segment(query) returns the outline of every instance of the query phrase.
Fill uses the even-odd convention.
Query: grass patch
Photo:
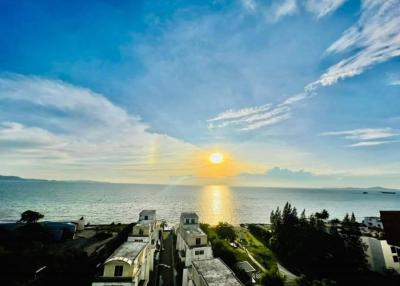
[[[241,227],[235,229],[239,240],[247,249],[257,261],[267,269],[270,270],[277,268],[277,261],[272,251],[266,246],[251,234],[247,229]]]

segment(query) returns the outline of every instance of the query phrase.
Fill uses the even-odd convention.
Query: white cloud
[[[305,99],[312,94],[309,94],[304,92],[290,97],[280,103],[274,105],[270,104],[240,109],[238,110],[228,110],[219,114],[215,117],[208,120],[209,124],[209,129],[222,128],[233,126],[240,131],[249,131],[258,129],[263,127],[277,124],[290,118],[291,114],[291,106],[296,103]]]
[[[242,5],[247,9],[251,11],[255,10],[257,5],[256,4],[255,0],[241,0]]]
[[[400,135],[400,133],[390,128],[366,128],[362,129],[358,129],[342,131],[325,132],[320,135],[327,136],[337,136],[342,137],[347,140],[360,141],[347,146],[351,147],[360,147],[375,146],[385,144],[399,142],[396,140],[381,140],[386,139],[392,138],[392,139]]]
[[[286,0],[284,1],[280,1],[278,5],[274,6],[273,9],[274,17],[275,21],[277,21],[282,17],[291,15],[297,12],[298,11],[297,0]]]
[[[269,110],[271,108],[271,104],[268,104],[264,105],[255,107],[245,108],[237,110],[230,109],[219,114],[215,117],[208,120],[207,121],[211,122],[215,121],[219,121],[223,120],[240,118],[255,114]]]
[[[325,73],[321,75],[320,79],[310,84],[307,88],[312,89],[318,86],[326,86],[331,85],[342,79],[355,76],[360,74],[365,70],[376,64],[382,63],[393,57],[400,56],[400,35],[399,31],[400,23],[400,2],[396,0],[380,1],[382,0],[365,0],[362,2],[361,15],[357,23],[344,32],[342,36],[327,49],[327,54],[348,51],[356,52],[354,54],[340,61],[336,64],[330,67]]]
[[[144,181],[151,176],[153,182],[160,178],[156,176],[166,176],[180,174],[186,174],[191,170],[184,170],[176,162],[184,161],[188,154],[198,149],[194,146],[166,135],[147,132],[147,126],[138,117],[130,115],[103,96],[90,90],[74,86],[61,81],[50,80],[45,78],[13,75],[0,78],[0,101],[4,100],[9,110],[16,114],[24,113],[28,107],[29,116],[37,115],[32,122],[0,122],[0,150],[2,161],[0,172],[8,172],[17,166],[16,170],[24,169],[28,160],[32,173],[48,174],[54,178],[63,178],[64,175],[75,178],[105,180],[110,179],[126,181]],[[19,110],[21,105],[25,110]],[[33,177],[30,172],[27,176]]]
[[[400,84],[400,75],[398,74],[392,74],[388,76],[387,80],[387,84],[391,86],[399,86]]]
[[[343,4],[347,0],[306,0],[304,4],[306,9],[314,14],[319,18],[327,15],[333,12]]]
[[[397,136],[398,134],[397,132],[390,128],[366,128],[362,129],[358,129],[342,131],[325,132],[321,135],[328,136],[340,136],[346,138],[344,139],[359,140],[370,140],[386,138]]]
[[[398,142],[396,141],[365,141],[361,142],[355,143],[347,146],[352,147],[362,147],[375,146],[385,144]]]

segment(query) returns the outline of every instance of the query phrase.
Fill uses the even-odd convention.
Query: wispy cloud
[[[400,86],[400,74],[392,74],[388,76],[387,80],[387,84],[391,86]]]
[[[375,146],[385,144],[399,142],[392,140],[377,140],[380,139],[387,139],[396,137],[400,135],[400,133],[395,130],[391,128],[366,128],[362,129],[358,129],[342,131],[325,132],[320,135],[327,136],[336,136],[341,137],[347,140],[360,141],[347,146],[351,147],[360,147]]]
[[[304,4],[307,10],[311,12],[317,16],[319,18],[327,15],[333,12],[341,6],[347,0],[306,0]]]
[[[38,172],[57,178],[64,175],[75,178],[98,179],[110,179],[126,181],[145,180],[149,175],[154,180],[158,173],[162,172],[162,176],[181,174],[189,171],[181,170],[182,166],[177,166],[176,160],[184,160],[185,155],[198,149],[192,145],[163,134],[150,133],[146,124],[141,121],[138,117],[129,115],[126,111],[112,103],[102,95],[87,89],[71,85],[65,82],[37,77],[11,75],[0,78],[0,99],[16,116],[13,121],[0,122],[0,152],[2,159],[1,172],[9,172],[14,168],[22,169],[27,163]],[[26,108],[29,108],[28,120],[24,120],[19,117],[20,113],[26,112]]]
[[[297,0],[286,0],[284,1],[280,1],[277,5],[272,7],[273,8],[274,20],[277,21],[281,18],[285,16],[291,15],[297,12],[298,10]]]
[[[358,140],[370,140],[377,139],[393,137],[399,134],[392,129],[390,128],[365,128],[363,129],[358,129],[342,131],[326,132],[321,135],[328,136],[339,136],[343,137],[347,139]]]
[[[365,70],[376,64],[382,63],[393,57],[400,56],[400,35],[399,31],[400,23],[400,2],[396,0],[381,1],[379,0],[365,0],[362,2],[361,15],[357,23],[344,32],[342,36],[327,49],[327,54],[339,53],[346,51],[351,51],[355,52],[352,56],[345,58],[329,68],[319,79],[308,86],[308,88],[314,88],[319,85],[324,86],[332,85],[341,79],[355,76],[360,74]]]
[[[256,107],[253,107],[236,110],[230,110],[220,113],[215,117],[208,120],[209,124],[209,129],[222,128],[230,126],[233,126],[240,131],[249,131],[272,125],[277,124],[290,118],[291,109],[291,105],[299,101],[303,100],[308,97],[306,93],[302,93],[291,97],[280,103],[275,105],[269,104]]]
[[[242,5],[247,9],[252,11],[256,9],[256,4],[255,0],[241,0]]]
[[[362,142],[355,143],[347,146],[352,147],[362,147],[375,146],[384,144],[395,143],[399,141],[364,141]]]
[[[342,36],[329,47],[326,51],[326,55],[347,51],[353,52],[353,55],[340,61],[329,68],[321,75],[319,79],[306,85],[303,93],[290,97],[267,110],[257,110],[263,108],[263,106],[246,108],[235,111],[229,110],[230,116],[235,115],[242,117],[242,120],[228,121],[218,125],[211,124],[210,127],[225,127],[234,124],[244,124],[249,123],[246,119],[245,113],[250,112],[257,114],[266,112],[266,116],[277,110],[279,111],[282,106],[288,106],[283,115],[279,112],[273,117],[267,119],[264,125],[261,121],[258,125],[253,123],[250,128],[240,127],[239,130],[253,130],[262,127],[278,123],[290,117],[290,112],[293,105],[315,94],[319,87],[335,84],[338,80],[358,75],[374,65],[388,60],[393,57],[400,55],[400,35],[399,31],[400,23],[400,3],[395,0],[386,1],[372,0],[363,0],[361,10],[361,15],[357,23],[344,32]],[[305,2],[305,7],[319,17],[324,16],[334,11],[343,4],[346,0],[332,0],[318,1],[310,0]],[[296,1],[290,1],[291,5],[288,4],[289,1],[285,1],[280,5],[289,5],[285,8],[296,6]],[[223,120],[224,111],[215,118],[222,117],[213,121]],[[282,11],[288,11],[291,9],[283,9]],[[394,80],[393,84],[398,83]]]

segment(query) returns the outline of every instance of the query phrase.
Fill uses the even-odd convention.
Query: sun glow
[[[218,153],[212,153],[209,157],[209,161],[213,164],[220,164],[224,162],[224,156],[220,153],[216,152]]]

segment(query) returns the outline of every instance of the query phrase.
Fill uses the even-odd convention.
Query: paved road
[[[164,248],[161,252],[160,255],[160,261],[158,267],[158,275],[159,273],[158,282],[157,286],[164,286],[171,285],[176,286],[175,283],[176,285],[174,274],[173,253],[174,249],[173,244],[173,239],[172,235],[168,232],[163,244]]]

